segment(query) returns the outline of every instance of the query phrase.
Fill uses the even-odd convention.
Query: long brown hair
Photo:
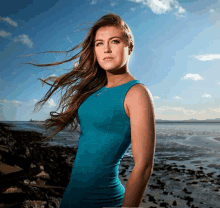
[[[67,88],[63,97],[61,91],[61,100],[58,107],[56,111],[51,111],[50,114],[51,118],[45,120],[45,124],[40,122],[42,124],[46,127],[46,130],[54,126],[56,127],[56,131],[46,138],[50,138],[52,137],[62,130],[67,128],[71,123],[71,127],[70,131],[76,130],[79,123],[78,112],[79,107],[90,95],[98,90],[107,84],[107,80],[106,73],[99,65],[97,61],[94,49],[94,41],[97,30],[102,27],[107,26],[114,26],[122,29],[124,37],[129,46],[129,48],[133,49],[134,43],[134,39],[131,31],[127,24],[117,15],[113,13],[110,13],[105,15],[93,24],[83,42],[79,44],[70,50],[64,53],[68,53],[82,47],[82,49],[79,53],[72,57],[66,60],[58,62],[46,64],[25,63],[40,67],[45,67],[59,65],[73,60],[79,58],[78,62],[76,61],[71,71],[58,77],[49,77],[43,80],[41,78],[40,80],[47,84],[51,86],[51,87],[44,97],[38,102],[35,105],[34,112],[40,106],[39,111],[51,96],[58,88],[62,89],[67,86]],[[46,82],[49,80],[55,81],[52,85]],[[60,113],[56,112],[62,106],[62,112]],[[54,115],[55,112],[58,115]]]

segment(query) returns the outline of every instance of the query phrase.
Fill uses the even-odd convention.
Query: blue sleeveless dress
[[[118,170],[120,161],[131,144],[131,138],[130,119],[126,114],[124,108],[124,100],[127,92],[132,86],[139,83],[144,85],[137,80],[133,80],[124,84],[111,88],[105,88],[104,86],[87,98],[80,106],[78,110],[79,119],[81,132],[79,140],[77,152],[73,166],[69,183],[65,191],[59,208],[92,208],[115,207],[121,207],[123,201],[125,190],[118,176]],[[94,96],[98,93],[102,93],[96,97]]]

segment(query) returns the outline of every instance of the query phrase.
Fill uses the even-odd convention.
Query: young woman
[[[36,66],[49,66],[63,63],[79,57],[79,64],[74,67],[70,72],[56,79],[51,88],[56,88],[43,100],[44,104],[55,90],[69,84],[74,84],[70,89],[66,90],[65,98],[61,102],[69,101],[66,103],[67,110],[55,116],[51,113],[52,118],[46,120],[46,128],[57,126],[57,133],[72,123],[76,118],[76,124],[80,123],[81,132],[77,152],[71,174],[71,178],[61,201],[60,208],[91,208],[114,207],[138,207],[152,172],[155,147],[155,124],[153,106],[153,100],[151,94],[147,88],[130,74],[128,67],[128,62],[133,50],[134,42],[133,36],[127,24],[117,14],[107,14],[99,19],[91,28],[83,42],[78,47],[82,46],[83,48],[77,55],[68,60],[51,64],[44,64]],[[123,155],[132,143],[132,151],[135,164],[125,189],[118,178],[118,168]],[[76,85],[76,80],[82,81]]]

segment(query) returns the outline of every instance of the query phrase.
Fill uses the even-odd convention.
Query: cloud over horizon
[[[189,73],[182,78],[183,80],[190,79],[195,81],[200,80],[201,80],[205,79],[198,74],[193,74]]]
[[[11,34],[10,32],[3,31],[5,30],[0,30],[0,37],[7,38],[12,35]]]
[[[150,8],[151,9],[153,13],[158,14],[163,14],[167,12],[176,11],[176,13],[175,14],[179,16],[180,16],[187,12],[186,11],[183,7],[182,8],[177,0],[162,0],[164,1],[156,0],[129,0],[129,1],[142,4],[142,6],[146,6]]]
[[[7,23],[15,27],[19,27],[18,26],[17,22],[16,22],[9,17],[0,17],[0,21],[6,22]]]
[[[213,60],[220,59],[220,54],[207,54],[205,55],[201,55],[195,56],[196,59],[202,61],[209,61]]]
[[[21,42],[30,48],[33,48],[33,43],[28,36],[29,35],[23,34],[21,35],[19,35],[14,38],[14,41],[17,42]]]

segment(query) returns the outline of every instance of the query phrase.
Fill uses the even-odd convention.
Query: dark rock
[[[20,193],[8,193],[4,194],[6,193],[1,193],[0,196],[0,201],[7,204],[8,202],[13,203],[19,202],[23,202],[27,195],[26,193],[22,192]]]
[[[21,208],[22,204],[22,202],[15,202],[17,203],[5,204],[3,208]]]
[[[161,208],[162,207],[166,207],[169,206],[169,203],[165,202],[164,202],[160,203]]]
[[[2,176],[0,182],[0,187],[10,186],[11,185],[16,182],[20,181],[35,175],[41,172],[41,168],[39,167],[35,167],[37,168],[31,168],[24,170],[19,171],[7,174]]]
[[[176,206],[177,204],[176,200],[174,201],[173,201],[172,205]]]
[[[193,201],[193,198],[189,196],[183,196],[179,198],[186,200],[190,202]]]
[[[184,188],[183,191],[188,194],[191,194],[193,192],[188,191],[187,188]]]
[[[156,201],[156,200],[153,195],[147,194],[149,197],[149,201],[157,202]]]
[[[189,206],[190,206],[190,202],[188,200],[186,204]]]

